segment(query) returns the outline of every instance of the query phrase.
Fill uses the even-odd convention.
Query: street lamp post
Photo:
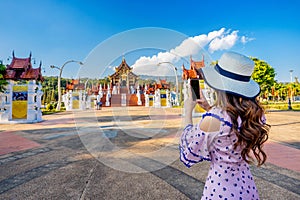
[[[292,84],[293,80],[292,76],[293,70],[289,70],[290,74],[290,81]]]
[[[171,65],[174,71],[176,80],[176,106],[179,106],[179,100],[178,96],[179,98],[178,89],[178,85],[179,87],[177,73],[177,68],[170,62],[160,62],[157,64],[158,66],[162,64],[167,64]]]
[[[291,110],[292,110],[291,102],[292,94],[292,86],[290,89],[290,93],[288,99],[288,109]],[[293,70],[289,70],[290,74],[290,82],[292,85],[293,79],[292,81],[292,76]]]
[[[64,68],[66,64],[74,62],[78,63],[79,65],[83,65],[83,63],[79,61],[70,60],[66,62],[62,65],[63,66],[59,68],[59,67],[52,65],[49,67],[57,69],[60,71],[58,78],[58,101],[56,109],[58,111],[60,111],[61,107],[61,101],[62,97],[61,92],[61,79],[63,68]]]

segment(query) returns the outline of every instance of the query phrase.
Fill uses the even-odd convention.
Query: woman
[[[217,100],[213,108],[209,105],[201,92],[201,99],[194,102],[191,97],[192,95],[190,87],[188,88],[189,96],[185,102],[185,122],[186,126],[182,134],[180,142],[180,160],[188,167],[204,160],[211,161],[210,169],[208,174],[203,192],[202,199],[242,199],[246,200],[255,199],[259,199],[258,192],[248,164],[254,162],[259,166],[263,164],[266,160],[266,155],[262,148],[263,143],[268,139],[268,135],[269,125],[265,124],[264,112],[256,99],[260,91],[259,85],[250,78],[254,68],[254,64],[252,60],[247,57],[237,53],[231,52],[226,52],[222,56],[215,67],[206,67],[202,69],[202,73],[207,84],[216,91]],[[197,102],[202,107],[207,111],[202,117],[201,121],[196,125],[192,125],[192,111]]]

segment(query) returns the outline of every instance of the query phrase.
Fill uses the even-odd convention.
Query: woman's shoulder
[[[222,125],[223,126],[227,126],[231,127],[232,125],[231,119],[227,113],[226,111],[219,107],[214,106],[208,111],[202,115],[203,120],[205,120],[205,118],[210,119],[214,118],[215,119],[219,121]]]
[[[203,120],[204,119],[208,117],[212,117],[221,120],[219,121],[223,121],[223,120],[226,115],[223,114],[227,113],[220,108],[218,107],[213,106],[215,107],[213,107],[208,111],[202,115]]]

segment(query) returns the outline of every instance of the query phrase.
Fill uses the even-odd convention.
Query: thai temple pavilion
[[[135,88],[137,80],[138,80],[138,76],[132,72],[132,68],[127,64],[125,58],[123,57],[121,64],[117,67],[115,69],[115,73],[109,76],[110,82],[111,80],[112,87],[117,86],[115,87],[121,90],[121,91],[117,93],[124,93],[122,92],[130,93],[130,90],[132,90],[132,88]]]
[[[32,68],[31,57],[31,52],[28,58],[19,58],[15,57],[14,52],[12,54],[12,59],[10,64],[6,66],[6,72],[4,77],[8,82],[5,92],[0,94],[0,122],[9,122],[14,121],[18,123],[37,122],[42,121],[41,102],[41,97],[43,93],[41,90],[42,89],[41,82],[43,79],[41,71],[41,61],[38,68]]]

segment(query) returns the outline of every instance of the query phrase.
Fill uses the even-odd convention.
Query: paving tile
[[[0,155],[3,155],[14,152],[25,150],[41,146],[41,145],[35,142],[18,135],[15,134],[11,132],[1,132],[0,135]]]
[[[300,172],[300,150],[284,145],[275,142],[269,141],[265,144],[264,148],[268,156],[267,161],[268,162],[281,167]]]

